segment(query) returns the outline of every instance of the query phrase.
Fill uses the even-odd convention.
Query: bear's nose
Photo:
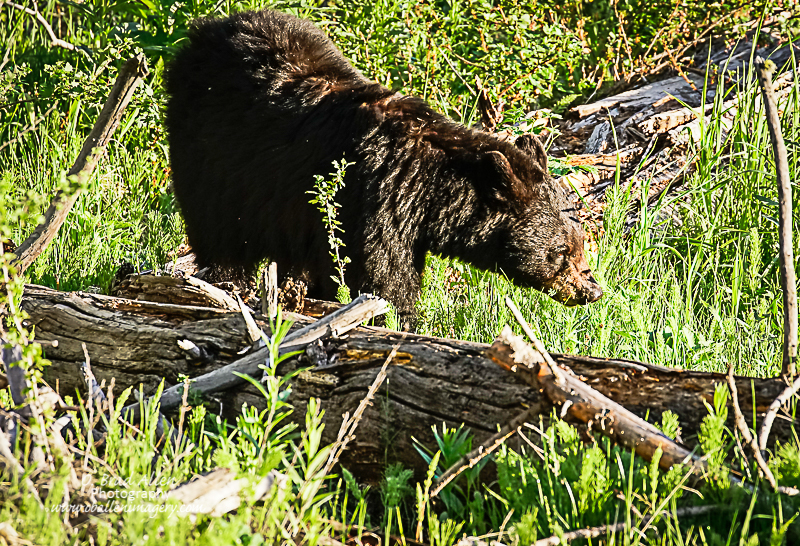
[[[603,290],[594,278],[590,275],[587,280],[588,282],[585,290],[587,303],[591,303],[595,302],[600,299],[603,295]]]

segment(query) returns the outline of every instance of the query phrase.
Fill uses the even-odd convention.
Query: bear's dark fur
[[[352,259],[345,276],[352,288],[381,295],[391,301],[403,317],[412,320],[427,252],[458,257],[480,268],[503,271],[518,285],[554,292],[554,297],[570,305],[591,302],[603,295],[583,256],[584,233],[564,188],[548,179],[544,149],[533,136],[520,137],[514,144],[452,122],[418,98],[403,96],[367,79],[346,60],[324,33],[310,22],[271,10],[236,14],[226,19],[199,21],[189,33],[188,45],[179,51],[165,76],[169,97],[166,112],[175,193],[185,218],[187,234],[200,264],[252,268],[266,257],[310,283],[309,296],[332,299],[336,292],[328,240],[319,211],[309,202],[315,174],[328,176],[336,159],[355,163],[346,169],[345,186],[337,195],[346,253]]]

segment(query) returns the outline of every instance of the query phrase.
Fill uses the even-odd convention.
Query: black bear
[[[200,264],[251,270],[266,257],[309,283],[309,296],[332,300],[336,292],[328,238],[319,212],[309,201],[315,175],[329,175],[334,160],[348,160],[344,186],[337,195],[346,253],[351,259],[346,281],[358,291],[378,294],[393,303],[407,324],[412,324],[427,252],[460,258],[482,269],[501,270],[518,285],[546,291],[569,306],[596,301],[603,295],[583,255],[584,233],[566,190],[548,178],[546,152],[535,137],[525,135],[512,144],[490,134],[466,128],[437,113],[422,99],[398,94],[366,78],[348,62],[324,33],[310,22],[276,11],[256,11],[196,22],[166,73],[167,104],[166,113],[174,191],[185,219],[188,238]]]

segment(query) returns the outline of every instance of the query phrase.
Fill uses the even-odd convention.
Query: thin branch
[[[519,310],[510,297],[506,296],[505,302],[520,325],[525,333],[531,341],[536,349],[544,359],[550,369],[549,372],[553,374],[558,381],[563,381],[563,373],[553,359],[543,344],[534,333],[527,322],[524,318]]]
[[[533,417],[541,412],[541,408],[537,406],[525,411],[501,428],[501,430],[475,449],[470,452],[461,458],[446,471],[436,482],[430,496],[432,498],[436,496],[439,492],[459,475],[468,469],[472,468],[502,445],[507,439],[520,430],[520,427]]]
[[[16,259],[12,263],[20,274],[26,270],[54,238],[80,194],[80,188],[91,176],[113,134],[120,122],[124,111],[141,79],[147,74],[145,57],[141,54],[128,60],[123,66],[104,106],[91,132],[85,141],[78,157],[66,176],[76,178],[77,188],[70,194],[58,190],[44,216],[44,221],[37,226],[34,231],[15,251]]]
[[[577,530],[565,533],[561,536],[553,536],[543,539],[538,540],[531,546],[555,546],[571,542],[580,539],[589,539],[626,530],[626,522],[609,525],[605,525]],[[723,509],[723,507],[716,505],[687,507],[676,510],[675,517],[698,516]],[[642,523],[646,528],[657,516],[653,515],[642,519]]]
[[[729,364],[727,379],[728,385],[731,392],[736,427],[739,431],[746,443],[750,445],[753,454],[759,468],[774,491],[790,495],[795,495],[800,494],[800,490],[790,487],[784,487],[778,486],[777,482],[762,454],[757,443],[746,422],[739,405],[738,398],[738,393],[733,374],[733,363]]]
[[[793,377],[797,373],[796,366],[798,339],[798,321],[797,300],[792,237],[792,193],[786,146],[783,139],[772,79],[772,74],[777,67],[774,62],[765,60],[759,56],[754,62],[762,94],[765,116],[769,130],[775,159],[778,188],[779,214],[779,236],[781,256],[781,284],[784,296],[784,328],[782,374]]]
[[[394,358],[399,350],[400,344],[398,343],[392,349],[370,387],[367,394],[361,401],[352,418],[348,419],[346,414],[345,414],[338,438],[332,449],[322,474],[327,475],[338,461],[341,455],[344,451],[349,441],[355,437],[355,431],[366,409],[370,404],[380,386],[386,378],[388,366]]]
[[[522,375],[531,386],[543,390],[546,397],[555,405],[561,405],[561,417],[568,415],[589,425],[590,430],[595,430],[609,437],[612,441],[634,449],[638,455],[649,461],[660,448],[662,453],[658,465],[665,469],[677,464],[689,464],[695,472],[702,473],[706,468],[705,461],[664,435],[660,430],[640,418],[624,407],[614,402],[582,381],[567,369],[559,368],[536,337],[511,300],[506,297],[506,302],[534,343],[535,350],[506,326],[486,354],[500,366]]]
[[[800,376],[795,381],[784,390],[770,405],[765,415],[759,435],[759,449],[762,451],[766,450],[768,438],[771,430],[772,425],[781,407],[789,401],[800,389]]]
[[[42,116],[35,120],[28,126],[23,129],[12,139],[0,145],[0,151],[6,147],[18,141],[26,134],[34,129],[52,113],[56,109],[56,105],[52,105]]]
[[[373,317],[386,312],[386,301],[374,296],[363,294],[344,307],[329,315],[287,335],[280,346],[280,354],[285,354],[299,350],[303,350],[311,343],[321,338],[332,335],[337,336],[342,335]],[[208,394],[240,385],[246,381],[237,375],[261,376],[261,368],[269,354],[269,348],[264,346],[227,365],[206,374],[193,378],[190,384],[191,389],[203,394]],[[161,411],[168,411],[180,406],[184,385],[181,383],[164,390],[160,400]],[[138,403],[126,407],[123,411],[137,411]]]
[[[72,51],[77,49],[75,45],[58,38],[55,34],[51,26],[38,10],[34,10],[6,0],[5,2],[0,2],[0,5],[5,4],[17,10],[22,11],[30,15],[34,16],[47,33],[51,40],[51,45],[63,48]]]

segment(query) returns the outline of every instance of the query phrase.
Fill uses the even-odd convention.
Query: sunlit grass
[[[588,258],[606,294],[598,304],[568,308],[535,291],[518,289],[498,274],[479,271],[458,261],[430,257],[419,307],[422,333],[491,343],[504,324],[516,324],[503,302],[507,294],[515,300],[547,347],[552,351],[632,359],[692,369],[724,371],[731,362],[742,375],[775,375],[779,367],[782,308],[778,282],[774,169],[765,122],[757,110],[757,93],[750,75],[740,87],[718,95],[716,111],[704,125],[696,174],[681,188],[650,209],[640,211],[640,222],[627,234],[623,228],[625,215],[635,198],[625,186],[611,188],[598,250]],[[44,122],[0,152],[0,201],[13,241],[19,244],[31,231],[52,192],[74,160],[115,75],[115,62],[144,46],[152,68],[100,165],[53,243],[26,273],[26,280],[65,290],[108,289],[119,264],[129,262],[141,271],[163,263],[183,238],[183,226],[170,194],[168,161],[160,119],[162,69],[191,17],[265,6],[262,0],[147,4],[94,2],[66,5],[50,0],[38,6],[75,43],[91,50],[92,56],[51,48],[48,36],[18,13],[0,6],[0,55],[11,59],[0,75],[0,145],[14,138],[52,104],[58,107]],[[645,49],[656,32],[672,41],[681,36],[680,23],[659,5],[564,2],[557,14],[538,4],[521,2],[411,2],[399,0],[331,2],[297,1],[267,3],[311,18],[322,25],[363,73],[399,91],[423,96],[435,107],[467,125],[476,119],[476,75],[494,98],[507,98],[506,123],[541,105],[560,109],[595,90],[594,76],[633,69],[635,62],[617,54],[622,40],[614,5],[640,32],[633,50]],[[429,503],[423,514],[423,540],[434,546],[450,546],[463,533],[491,532],[489,539],[516,546],[581,526],[625,522],[625,528],[591,544],[785,544],[797,539],[797,528],[784,535],[797,506],[760,489],[757,496],[731,486],[723,472],[704,485],[686,487],[680,467],[666,473],[602,439],[588,445],[565,423],[556,420],[532,437],[542,451],[502,449],[496,460],[497,482],[462,481],[443,493],[447,505]],[[234,516],[190,520],[132,514],[94,520],[84,528],[68,529],[47,508],[61,501],[59,482],[42,509],[24,489],[4,476],[0,484],[0,522],[10,521],[21,535],[37,544],[263,544],[290,540],[312,545],[328,536],[347,541],[331,529],[334,520],[349,528],[412,538],[417,518],[408,470],[389,466],[384,482],[368,490],[342,471],[343,482],[319,477],[319,496],[304,508],[295,500],[313,460],[325,447],[307,439],[320,437],[319,415],[313,412],[297,431],[277,427],[253,408],[246,408],[236,424],[227,425],[197,403],[185,422],[185,455],[167,450],[154,462],[156,440],[148,426],[140,431],[112,422],[103,454],[90,448],[89,468],[98,480],[110,472],[133,479],[147,475],[181,480],[221,465],[249,478],[272,467],[292,476],[290,492],[273,503],[247,504]],[[719,424],[724,402],[717,399],[701,442],[710,461],[725,461],[736,471],[748,476],[731,433]],[[782,108],[792,173],[799,172],[800,116],[797,81]],[[796,442],[782,446],[771,464],[782,485],[800,485],[800,457]],[[699,518],[666,516],[683,507],[716,504],[727,511]],[[722,102],[736,92],[746,92],[724,136]],[[733,4],[687,6],[686,13],[702,22]],[[286,385],[271,382],[269,407],[283,411]],[[661,513],[659,531],[643,534],[640,514]],[[452,461],[463,455],[450,440],[437,447]],[[134,21],[141,32],[125,36],[123,26]]]
[[[776,194],[769,137],[764,119],[756,107],[757,90],[750,76],[741,87],[720,95],[714,112],[704,125],[702,140],[693,152],[698,154],[698,169],[685,185],[648,210],[640,210],[640,222],[626,235],[622,225],[634,197],[624,186],[610,188],[604,222],[604,236],[598,242],[598,252],[588,259],[606,294],[600,301],[585,307],[567,308],[532,290],[520,290],[499,276],[483,273],[459,262],[431,257],[419,308],[423,317],[422,332],[491,343],[505,323],[515,323],[502,301],[507,294],[517,302],[546,346],[554,351],[638,360],[691,369],[725,371],[731,361],[739,374],[769,376],[778,373],[781,353],[782,303],[777,275]],[[788,142],[798,139],[797,111],[798,89],[796,81],[781,107],[785,111],[783,129]],[[723,135],[723,100],[738,92],[743,98],[729,123],[730,131]],[[797,173],[797,147],[789,153],[793,172]]]

